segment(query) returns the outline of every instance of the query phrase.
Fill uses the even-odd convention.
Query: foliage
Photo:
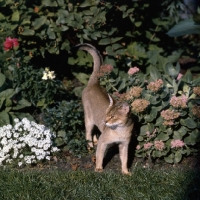
[[[188,155],[192,152],[192,148],[199,140],[199,120],[191,113],[193,104],[198,108],[199,102],[195,98],[192,89],[199,86],[199,79],[193,80],[189,71],[180,81],[176,80],[180,70],[179,62],[181,57],[195,60],[197,55],[198,43],[196,44],[192,37],[187,37],[175,39],[166,35],[167,31],[180,20],[180,11],[187,10],[187,6],[180,0],[173,1],[169,0],[146,2],[134,0],[117,1],[82,0],[78,1],[60,0],[53,1],[49,0],[25,1],[1,1],[0,6],[0,41],[3,45],[6,52],[0,51],[1,62],[4,67],[2,73],[12,84],[11,88],[28,100],[36,107],[40,109],[46,108],[45,116],[47,125],[53,128],[57,135],[57,146],[63,146],[78,154],[86,149],[83,131],[83,114],[76,101],[66,102],[61,100],[66,99],[62,93],[69,99],[72,88],[68,87],[69,93],[63,90],[62,82],[72,83],[74,94],[80,97],[81,92],[89,77],[92,65],[92,60],[84,51],[79,51],[76,58],[70,54],[70,47],[78,43],[91,42],[103,54],[105,63],[114,66],[113,74],[101,78],[102,85],[106,87],[109,92],[115,92],[116,97],[121,97],[120,93],[129,93],[129,97],[140,93],[139,87],[143,89],[139,97],[129,98],[129,103],[137,106],[140,101],[145,103],[132,112],[144,111],[140,114],[134,113],[141,126],[138,142],[142,149],[136,151],[136,155],[155,158],[162,158],[171,163],[180,161],[183,155]],[[185,108],[174,108],[170,103],[171,99],[175,101],[186,97],[188,100]],[[144,151],[144,142],[152,143],[155,141],[162,141],[155,144],[165,145],[163,151],[156,150],[153,144],[148,151]],[[180,148],[170,148],[170,143],[173,139],[177,141],[183,141],[185,145]],[[163,126],[162,110],[164,118],[166,113],[172,113],[173,117],[167,120],[168,126]],[[127,75],[126,71],[135,66],[140,69],[139,73]],[[151,138],[147,137],[146,132],[157,134]],[[53,107],[56,101],[60,102],[57,107]],[[55,71],[56,79],[52,78],[54,75],[51,70]],[[173,95],[178,99],[172,99]],[[2,108],[4,113],[6,108]],[[195,112],[195,116],[200,115]],[[178,114],[171,111],[175,110]],[[46,66],[48,69],[43,70]]]
[[[167,57],[158,56],[158,60],[154,65],[150,65],[147,70],[148,72],[145,74],[137,70],[129,70],[128,74],[125,74],[115,79],[103,77],[103,83],[110,92],[114,91],[113,95],[119,100],[129,102],[132,108],[132,113],[136,116],[135,120],[139,122],[140,131],[137,138],[138,142],[135,155],[139,157],[150,158],[153,160],[159,158],[164,158],[166,162],[173,163],[177,163],[181,161],[183,156],[187,156],[194,152],[195,152],[195,146],[200,140],[200,131],[199,133],[200,123],[199,117],[200,111],[199,101],[200,97],[199,95],[200,89],[200,78],[193,79],[191,72],[189,70],[183,77],[180,73],[180,67],[178,62],[174,67]]]
[[[9,124],[0,128],[0,152],[1,150],[0,157],[0,165],[4,165],[9,164],[16,165],[20,166],[33,164],[46,159],[50,160],[51,153],[58,151],[57,147],[52,147],[52,140],[55,136],[50,130],[43,125],[36,124],[34,121],[30,122],[27,118],[23,118],[20,123],[19,119],[15,118],[15,125],[13,126]]]
[[[45,70],[41,68],[39,69],[35,69],[31,66],[21,66],[23,67],[13,69],[13,85],[16,90],[20,91],[21,95],[35,106],[43,109],[52,104],[58,99],[60,99],[63,93],[64,94],[65,93],[64,88],[62,90],[62,83],[53,76],[52,78],[47,78],[47,76],[49,72],[52,77],[51,73],[53,73],[47,68],[45,68]]]
[[[135,48],[136,54],[132,55],[134,62],[142,64],[140,60],[140,56],[136,52],[142,48],[162,48],[164,39],[167,44],[172,43],[173,39],[166,37],[165,32],[171,24],[178,20],[178,9],[185,10],[186,8],[180,0],[174,1],[155,1],[150,3],[146,3],[135,0],[129,1],[111,1],[107,2],[95,0],[96,1],[86,0],[76,1],[72,2],[68,0],[59,0],[55,1],[45,0],[40,0],[33,2],[20,0],[16,2],[6,1],[1,2],[1,13],[0,17],[1,23],[0,27],[3,31],[0,33],[1,39],[9,36],[18,38],[21,52],[21,61],[26,62],[30,61],[34,63],[38,66],[45,60],[44,64],[52,65],[56,65],[58,71],[63,72],[58,63],[55,62],[55,55],[60,55],[60,59],[64,61],[66,66],[70,64],[74,66],[77,62],[71,57],[67,53],[72,45],[82,42],[88,41],[99,46],[100,51],[104,52],[106,62],[113,64],[120,59],[121,55],[125,55],[128,45],[133,41],[141,41],[135,43]],[[79,53],[79,59],[85,66],[84,79],[87,72],[87,68],[91,63],[86,59],[82,59],[85,53]],[[72,69],[73,72],[79,72],[74,75],[80,79],[80,71],[78,67],[77,69]],[[69,63],[65,59],[67,54],[69,58]],[[168,47],[164,45],[166,53]],[[166,13],[162,11],[166,9]],[[50,66],[42,66],[45,67],[52,67]],[[153,44],[149,47],[147,46]]]
[[[1,65],[0,67],[0,113],[0,126],[1,126],[12,123],[14,118],[20,118],[27,117],[31,119],[32,119],[31,115],[30,115],[26,112],[25,112],[24,108],[30,107],[32,105],[27,100],[23,98],[17,90],[13,89],[12,85],[12,81],[10,79],[11,74],[9,70],[5,70]]]
[[[51,108],[47,108],[44,114],[44,123],[49,127],[51,127],[56,134],[55,144],[60,147],[64,150],[67,150],[74,153],[74,154],[78,155],[82,154],[86,152],[86,145],[84,129],[83,111],[80,106],[80,102],[76,101],[63,101],[58,103],[56,107]]]

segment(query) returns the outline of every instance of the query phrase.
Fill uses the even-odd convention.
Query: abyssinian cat
[[[95,142],[97,142],[96,157],[96,166],[95,171],[99,172],[103,171],[103,160],[106,149],[109,144],[115,143],[119,144],[119,151],[122,167],[122,173],[130,175],[127,167],[128,155],[128,148],[134,124],[130,117],[130,109],[128,103],[115,102],[110,95],[108,95],[105,91],[100,85],[98,74],[100,70],[102,63],[102,58],[100,54],[96,49],[96,48],[89,44],[80,44],[75,47],[76,50],[84,50],[88,52],[93,58],[93,71],[86,87],[82,93],[82,101],[84,109],[84,113],[86,133],[86,138],[89,142],[88,143],[89,147],[93,147]],[[100,130],[101,134],[97,141],[96,136],[92,134],[93,130],[95,126]]]

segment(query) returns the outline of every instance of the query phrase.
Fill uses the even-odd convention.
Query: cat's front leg
[[[96,156],[96,166],[95,171],[98,172],[102,172],[103,170],[103,162],[104,156],[107,146],[107,144],[103,143],[103,142],[100,138],[97,145]]]
[[[119,151],[120,157],[122,168],[122,173],[127,175],[131,175],[131,174],[128,170],[127,163],[128,165],[128,150],[129,142],[123,142],[119,144]]]

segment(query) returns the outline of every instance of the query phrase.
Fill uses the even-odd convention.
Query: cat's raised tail
[[[100,70],[101,64],[102,66],[103,61],[102,57],[100,53],[95,47],[90,44],[86,43],[82,43],[77,45],[74,47],[74,50],[84,50],[86,51],[92,56],[93,60],[93,71],[88,82],[88,85],[93,84],[99,83],[98,75]]]

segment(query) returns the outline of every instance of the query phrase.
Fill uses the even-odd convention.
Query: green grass
[[[37,170],[21,171],[6,169],[0,171],[0,200],[62,200],[67,199],[71,200],[75,199],[80,200],[138,200],[183,200],[187,199],[190,200],[196,200],[200,199],[200,170],[182,170],[178,169],[158,170],[146,169],[137,167],[132,170],[133,175],[131,177],[122,175],[116,172],[108,171],[101,173],[97,173],[89,171],[69,171],[53,170],[35,171]]]

